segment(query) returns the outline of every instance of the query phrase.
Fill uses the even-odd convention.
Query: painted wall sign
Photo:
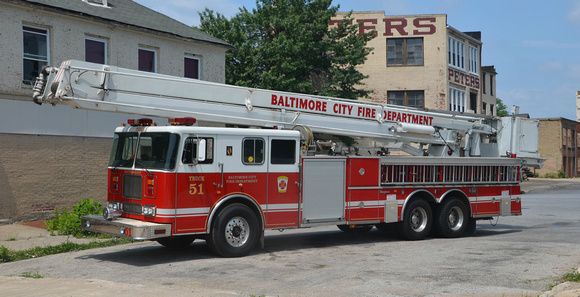
[[[480,78],[477,76],[465,73],[459,70],[451,68],[449,68],[448,71],[448,81],[468,87],[478,89],[480,88]]]

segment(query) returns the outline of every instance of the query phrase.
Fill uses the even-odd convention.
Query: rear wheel
[[[409,240],[418,240],[426,238],[430,233],[432,226],[432,211],[429,203],[421,199],[411,201],[407,206],[401,221],[397,223],[397,229],[402,238]]]
[[[260,230],[257,217],[254,213],[248,206],[241,204],[233,204],[226,207],[218,214],[211,227],[211,232],[207,238],[208,246],[217,254],[226,257],[239,257],[249,254],[256,244],[259,238]]]
[[[196,236],[176,236],[174,237],[169,237],[157,239],[156,241],[160,244],[166,247],[171,248],[183,248],[189,246],[196,238]]]
[[[435,229],[440,236],[448,238],[454,238],[462,236],[467,231],[469,220],[469,216],[467,212],[467,207],[463,201],[458,198],[452,197],[445,200],[442,204],[437,207],[435,215]]]

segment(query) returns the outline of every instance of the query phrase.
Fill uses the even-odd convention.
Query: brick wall
[[[91,198],[101,202],[106,202],[107,172],[107,166],[112,139],[104,138],[7,134],[0,134],[0,220],[7,222],[48,219],[53,216],[55,208],[61,209],[65,207],[70,209],[82,199]]]
[[[562,145],[562,122],[558,119],[540,119],[539,146],[539,152],[541,157],[547,159],[544,164],[543,168],[535,171],[542,176],[548,173],[557,173],[562,170],[562,155],[561,151]]]

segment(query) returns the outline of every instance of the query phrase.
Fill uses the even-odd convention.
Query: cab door
[[[297,227],[299,220],[299,156],[300,144],[297,139],[278,137],[269,137],[268,154],[268,178],[267,189],[268,193],[266,223],[268,228]]]
[[[215,157],[215,144],[217,140],[217,136],[211,135],[203,135],[185,134],[183,136],[182,149],[178,157],[176,195],[174,214],[175,218],[174,228],[173,232],[177,234],[198,233],[202,233],[206,231],[206,223],[210,208],[215,198],[215,194],[214,185],[220,182],[221,175],[218,171],[217,161]]]

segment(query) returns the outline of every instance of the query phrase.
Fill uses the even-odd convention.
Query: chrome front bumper
[[[148,222],[143,222],[139,220],[124,218],[118,218],[111,220],[107,220],[101,215],[88,215],[81,217],[81,228],[84,230],[107,234],[114,236],[138,240],[148,240],[162,238],[171,236],[171,224],[164,224]]]

